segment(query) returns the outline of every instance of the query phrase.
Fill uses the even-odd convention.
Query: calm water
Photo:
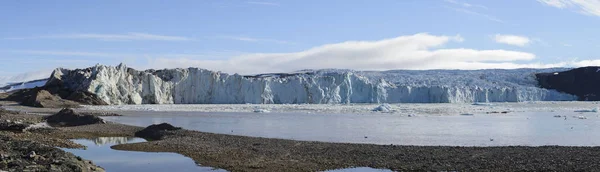
[[[216,113],[194,112],[130,112],[120,112],[126,116],[118,117],[106,117],[107,120],[133,125],[142,126],[165,122],[188,129],[215,133],[301,140],[336,142],[385,144],[414,145],[486,146],[527,145],[531,146],[554,145],[600,146],[600,137],[595,137],[596,133],[600,133],[600,118],[597,113],[577,113],[573,112],[488,114],[476,114],[472,116],[421,116],[411,117],[387,114],[367,114],[363,115],[287,113]],[[578,119],[571,116],[585,116],[589,119]],[[567,119],[561,117],[556,119],[555,115],[568,115]]]
[[[62,149],[91,161],[95,164],[102,167],[109,172],[144,172],[148,171],[159,172],[173,172],[174,170],[178,172],[196,172],[200,171],[213,172],[221,172],[226,170],[214,170],[214,168],[197,166],[193,160],[187,157],[173,153],[159,153],[139,152],[114,150],[109,147],[118,144],[144,142],[146,140],[139,138],[113,137],[101,137],[103,138],[91,139],[79,139],[73,141],[75,142],[87,146],[87,150],[75,149]]]

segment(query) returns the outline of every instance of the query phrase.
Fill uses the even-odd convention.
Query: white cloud
[[[539,2],[543,4],[562,9],[568,8],[579,11],[580,12],[589,15],[600,16],[600,1],[598,0],[536,0]]]
[[[304,69],[340,68],[360,70],[420,69],[470,69],[493,68],[508,68],[531,67],[512,63],[518,61],[529,61],[535,58],[534,54],[524,52],[501,50],[479,50],[462,48],[456,49],[447,49],[439,48],[451,42],[459,42],[465,39],[459,36],[437,36],[423,33],[375,41],[351,41],[315,47],[301,52],[285,53],[266,53],[248,54],[234,57],[227,60],[204,60],[185,58],[151,58],[146,67],[151,68],[197,67],[233,73],[250,74],[273,72],[286,72]]]
[[[523,47],[529,44],[530,44],[531,40],[527,37],[524,36],[510,35],[496,34],[493,38],[497,43],[501,43],[511,45]]]
[[[275,6],[279,6],[281,4],[271,2],[257,1],[247,1],[246,3],[250,4],[261,5]]]
[[[269,39],[257,38],[241,36],[221,36],[218,38],[227,39],[240,41],[251,42],[267,42],[281,44],[291,44],[291,42],[279,40],[273,39]]]
[[[91,52],[34,51],[15,51],[24,54],[32,53],[43,55],[94,57],[116,57],[120,55],[128,55],[136,59],[128,65],[138,69],[157,68],[196,67],[232,73],[249,74],[280,72],[287,72],[308,69],[338,68],[343,69],[366,70],[420,69],[477,69],[500,68],[506,69],[521,68],[575,67],[594,65],[600,65],[600,60],[575,61],[576,59],[553,63],[540,63],[535,61],[536,55],[527,52],[503,50],[499,49],[483,50],[464,48],[443,48],[450,44],[458,44],[465,39],[458,35],[454,36],[432,35],[424,33],[402,36],[388,39],[369,41],[350,41],[319,46],[304,51],[284,53],[257,53],[237,55],[231,54],[240,52],[223,52],[227,57],[215,58],[207,60],[206,56],[190,54],[107,54]],[[106,62],[118,64],[123,58],[115,58]],[[67,65],[66,67],[73,67],[73,65]],[[143,59],[148,60],[144,64]]]
[[[3,38],[6,39],[18,40],[29,39],[86,39],[106,41],[139,41],[143,40],[160,41],[188,41],[192,39],[186,37],[158,35],[154,34],[143,33],[131,32],[133,33],[121,34],[98,34],[94,33],[72,34],[63,34],[49,35],[29,37],[25,37]]]
[[[464,7],[469,8],[476,7],[484,9],[488,9],[488,7],[483,5],[476,4],[472,4],[464,2],[460,2],[455,0],[442,0],[448,3],[454,4],[456,5],[460,5]]]
[[[505,23],[504,21],[497,18],[496,17],[481,13],[470,10],[463,8],[446,7],[448,8],[458,12],[460,12],[471,15],[482,17],[488,20],[500,23]]]
[[[572,47],[572,45],[570,44],[564,43],[563,46],[568,47]]]
[[[574,61],[570,62],[570,66],[582,67],[587,66],[600,66],[600,60],[584,60],[580,61]]]
[[[558,8],[564,8],[566,7],[571,3],[567,0],[537,0],[537,1],[546,5],[552,6]]]

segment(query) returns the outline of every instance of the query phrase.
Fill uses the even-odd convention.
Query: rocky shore
[[[150,135],[161,140],[149,142],[113,146],[114,149],[125,150],[167,152],[175,152],[191,157],[200,164],[235,171],[319,171],[355,167],[368,167],[401,171],[595,171],[600,169],[600,164],[596,163],[600,160],[600,147],[565,147],[555,146],[533,147],[516,146],[510,147],[460,147],[438,146],[409,146],[387,145],[350,144],[315,142],[260,138],[207,133],[178,129],[156,131],[160,136]],[[139,132],[137,136],[147,137],[146,132],[142,136]]]
[[[81,148],[81,145],[76,144],[68,140],[57,138],[40,132],[60,132],[50,129],[36,128],[31,126],[43,120],[42,116],[11,111],[0,109],[0,171],[55,171],[59,172],[63,171],[98,172],[104,172],[102,168],[95,165],[90,161],[86,160],[55,147],[76,148]]]
[[[0,131],[0,151],[3,159],[0,159],[0,170],[9,171],[21,171],[25,170],[42,171],[101,171],[101,168],[55,147],[78,148],[82,146],[67,140],[75,138],[92,138],[114,136],[147,138],[150,142],[116,145],[111,148],[121,150],[155,152],[174,152],[190,157],[199,164],[231,171],[318,171],[356,167],[368,167],[401,171],[595,171],[600,168],[600,147],[570,147],[554,146],[532,147],[519,146],[505,147],[460,147],[438,146],[409,146],[331,143],[287,140],[215,134],[187,130],[167,124],[155,125],[145,128],[92,120],[92,115],[74,113],[74,116],[83,116],[89,122],[50,128],[38,128],[21,131]],[[0,121],[17,121],[24,124],[33,124],[49,118],[31,114],[0,110]],[[61,119],[70,119],[73,116]]]

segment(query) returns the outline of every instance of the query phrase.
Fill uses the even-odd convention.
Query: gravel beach
[[[141,143],[118,145],[113,146],[114,149],[125,150],[167,152],[176,152],[190,157],[202,165],[220,168],[233,171],[318,171],[354,167],[368,167],[401,171],[596,171],[600,170],[600,147],[563,147],[555,146],[533,147],[458,147],[436,146],[406,146],[332,143],[298,141],[249,137],[206,133],[184,130],[166,132],[163,140]]]

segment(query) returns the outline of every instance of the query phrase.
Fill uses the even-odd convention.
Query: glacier
[[[317,70],[305,70],[292,73],[249,75],[229,74],[197,68],[153,70],[138,71],[121,64],[117,66],[97,65],[89,68],[72,70],[61,68],[55,69],[47,83],[59,82],[72,91],[87,91],[96,94],[106,102],[113,105],[132,104],[291,104],[338,104],[361,103],[457,103],[482,102],[562,101],[577,100],[576,96],[538,87],[535,74],[546,72],[557,72],[568,70],[563,68],[543,69],[488,70],[435,70],[417,71],[405,70],[383,71],[360,71],[331,69]]]

